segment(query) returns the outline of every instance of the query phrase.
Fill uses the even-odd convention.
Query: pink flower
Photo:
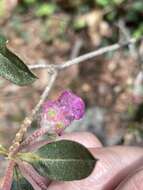
[[[64,91],[58,99],[59,105],[65,109],[65,111],[66,111],[74,117],[74,119],[78,120],[83,117],[83,116],[85,112],[85,106],[84,102],[81,98],[69,91]]]
[[[48,101],[44,103],[42,111],[41,125],[44,125],[45,127],[50,125],[50,131],[56,132],[56,133],[60,134],[66,127],[70,125],[72,121],[81,119],[83,116],[85,112],[85,106],[84,102],[81,98],[69,91],[64,91],[57,100],[53,101]]]

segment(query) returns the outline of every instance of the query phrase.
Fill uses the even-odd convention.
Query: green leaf
[[[26,85],[33,83],[36,79],[37,78],[28,68],[24,63],[22,60],[9,50],[6,46],[6,39],[4,37],[0,36],[0,76],[5,78],[5,79],[9,80],[14,83],[21,86]]]
[[[7,156],[7,151],[0,143],[0,156]]]
[[[98,4],[104,7],[109,5],[112,4],[112,0],[95,0],[97,4]]]
[[[37,8],[36,13],[36,15],[39,17],[45,16],[49,16],[53,14],[56,10],[56,8],[57,8],[55,4],[49,3],[45,3],[41,5]]]
[[[133,37],[138,38],[140,38],[143,34],[143,24],[140,24],[138,28],[133,32]],[[142,86],[141,85],[141,87],[142,87]],[[143,92],[143,91],[142,90],[142,92]]]
[[[65,140],[60,140],[62,141],[58,141],[50,143],[40,148],[36,154],[32,153],[27,153],[24,155],[23,153],[22,159],[28,162],[38,171],[40,175],[45,176],[53,180],[59,180],[66,181],[79,180],[85,178],[90,175],[92,171],[94,168],[96,161],[97,161],[85,147],[80,144],[76,142]]]
[[[36,0],[24,0],[24,3],[28,4],[32,4],[36,3]]]
[[[15,166],[14,172],[14,176],[11,190],[34,190],[32,186],[21,174],[18,168],[16,167]]]
[[[5,0],[0,0],[0,17],[3,16],[4,16],[5,12]]]
[[[74,21],[73,25],[74,29],[79,30],[80,30],[86,27],[87,25],[87,24],[84,19],[80,18],[78,18]]]
[[[135,1],[132,5],[132,9],[134,9],[131,11],[138,11],[138,12],[142,11],[143,7],[143,2],[139,1],[136,2]]]

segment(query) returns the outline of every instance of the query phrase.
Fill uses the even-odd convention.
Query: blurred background
[[[38,64],[42,63],[59,64],[83,54],[112,44],[125,42],[132,38],[140,38],[143,34],[143,0],[50,0],[0,0],[0,34],[6,36],[9,41],[8,47],[23,59],[26,64]],[[50,94],[50,98],[56,98],[63,89],[70,89],[84,99],[86,104],[86,114],[83,120],[75,123],[67,129],[68,132],[75,131],[90,131],[96,134],[100,139],[104,145],[113,145],[117,144],[130,145],[137,145],[139,146],[143,144],[143,129],[142,125],[143,119],[143,84],[142,61],[143,44],[141,40],[139,43],[133,44],[114,52],[109,52],[93,59],[71,67],[61,72],[60,73]],[[9,146],[24,117],[30,113],[32,109],[38,101],[40,96],[48,82],[48,74],[47,70],[36,70],[35,72],[40,79],[29,87],[19,87],[1,78],[0,79],[0,143]],[[33,128],[36,128],[40,121],[33,121]]]

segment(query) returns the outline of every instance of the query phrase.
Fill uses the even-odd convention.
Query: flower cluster
[[[49,101],[45,102],[42,109],[41,125],[43,128],[43,126],[47,128],[48,127],[50,127],[50,132],[54,132],[58,134],[61,134],[66,127],[70,125],[72,121],[81,119],[83,117],[85,110],[85,106],[84,102],[81,98],[69,91],[64,91],[58,99],[54,101]]]

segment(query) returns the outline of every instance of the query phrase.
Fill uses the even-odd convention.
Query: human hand
[[[143,149],[138,147],[127,147],[123,146],[107,147],[102,147],[102,144],[100,142],[93,134],[85,132],[79,133],[74,133],[66,135],[61,137],[63,139],[73,140],[78,142],[82,144],[88,148],[91,152],[98,160],[94,170],[90,176],[85,179],[79,181],[65,182],[52,182],[49,186],[48,190],[64,190],[62,189],[69,190],[143,190]]]

